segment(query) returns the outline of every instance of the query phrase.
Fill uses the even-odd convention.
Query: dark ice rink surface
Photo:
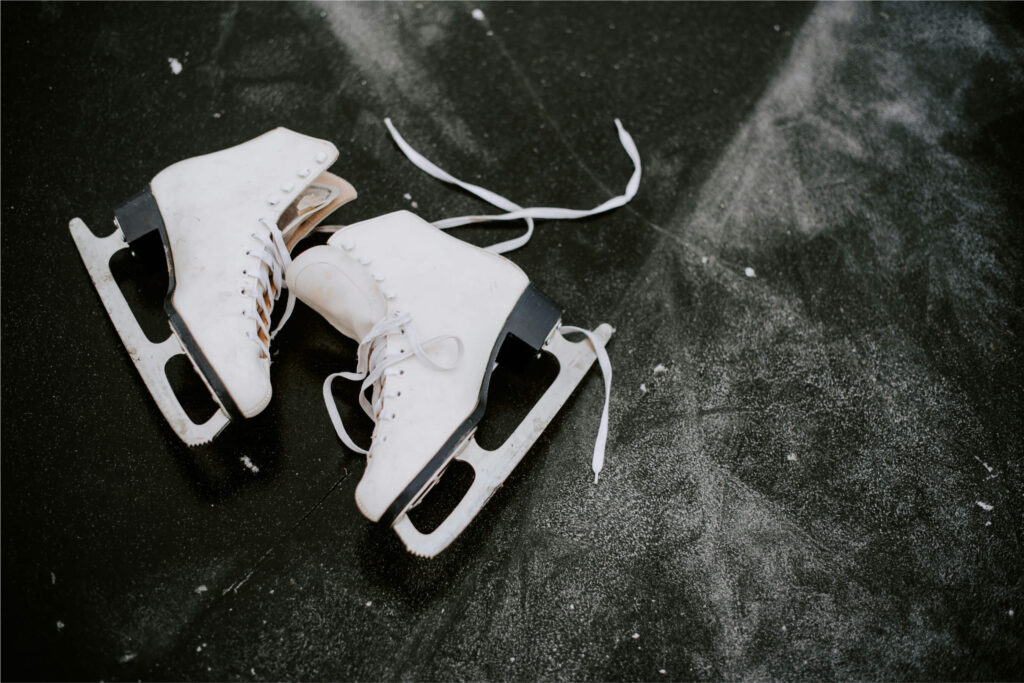
[[[2,4],[3,674],[4,679],[524,679],[595,680],[738,679],[1024,679],[1022,274],[1024,39],[1011,7],[982,5],[418,4],[67,5]],[[301,304],[275,345],[274,403],[261,417],[229,428],[211,447],[188,451],[164,423],[103,311],[66,228],[73,215],[107,235],[114,207],[175,161],[235,144],[280,125],[336,142],[342,155],[332,170],[355,184],[361,198],[336,213],[335,222],[351,222],[416,204],[429,220],[482,211],[483,205],[428,178],[406,161],[385,134],[386,115],[416,147],[449,171],[527,204],[590,207],[621,191],[632,170],[615,137],[615,116],[633,133],[646,166],[639,196],[624,209],[582,222],[542,222],[531,244],[510,255],[578,326],[610,322],[619,330],[609,346],[615,370],[607,466],[596,487],[588,468],[603,396],[596,371],[463,538],[434,561],[417,560],[359,515],[352,498],[363,460],[339,445],[322,406],[320,382],[327,373],[353,366],[354,348]],[[520,232],[521,225],[459,230],[480,245]]]

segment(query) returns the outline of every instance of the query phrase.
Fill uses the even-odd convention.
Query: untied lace
[[[253,289],[243,288],[242,293],[254,299],[257,303],[257,311],[247,310],[243,312],[244,316],[256,321],[260,334],[247,333],[247,337],[259,346],[263,353],[270,358],[269,344],[291,315],[295,301],[295,295],[289,289],[285,310],[280,320],[273,330],[268,329],[274,301],[278,299],[282,290],[286,287],[283,275],[291,261],[290,253],[285,243],[280,229],[275,225],[267,222],[263,217],[258,220],[264,230],[251,233],[250,237],[260,243],[261,248],[247,250],[246,255],[257,259],[262,264],[254,271],[248,268],[243,270],[243,274],[253,279],[258,286]],[[267,296],[268,291],[273,291],[273,299],[268,306]]]
[[[601,213],[623,206],[637,194],[642,173],[640,156],[636,144],[619,119],[614,119],[620,142],[633,164],[634,169],[623,194],[613,197],[591,209],[574,209],[550,207],[523,207],[500,195],[477,185],[460,180],[442,169],[419,153],[401,136],[389,118],[383,120],[398,147],[413,164],[436,179],[455,185],[507,213],[494,215],[471,215],[440,220],[432,224],[439,229],[447,229],[468,224],[492,221],[525,220],[527,231],[518,237],[485,248],[495,253],[506,253],[524,245],[531,239],[534,229],[534,219],[574,220]],[[603,344],[590,330],[562,325],[562,331],[583,333],[593,346],[604,378],[605,398],[592,460],[596,483],[604,463],[608,431],[610,397],[612,374],[610,359]],[[328,401],[328,409],[333,408],[333,401]],[[329,391],[325,384],[325,398]]]
[[[458,364],[463,353],[463,342],[453,335],[442,335],[421,343],[415,331],[411,314],[397,311],[376,323],[359,343],[357,354],[357,367],[355,372],[339,372],[326,377],[323,386],[323,394],[326,406],[333,425],[339,437],[347,447],[358,453],[367,454],[368,450],[357,445],[346,430],[331,392],[334,380],[341,378],[358,381],[363,380],[360,390],[360,405],[369,417],[376,423],[380,421],[394,421],[397,413],[385,410],[385,399],[397,398],[398,394],[387,393],[384,384],[385,378],[395,374],[404,374],[404,370],[392,368],[395,364],[411,356],[419,358],[437,370],[446,371],[454,369]],[[444,365],[432,359],[425,349],[448,340],[454,341],[458,347],[456,357],[452,365]],[[397,349],[387,339],[396,333],[403,336],[403,340]],[[373,386],[373,397],[372,402],[366,398],[366,390]]]

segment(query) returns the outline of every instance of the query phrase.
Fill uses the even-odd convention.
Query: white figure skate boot
[[[78,217],[69,222],[71,233],[113,323],[155,401],[175,432],[187,445],[198,445],[212,440],[230,420],[256,416],[270,401],[270,312],[284,285],[282,276],[290,261],[290,249],[329,214],[357,195],[349,183],[324,171],[337,159],[338,151],[332,143],[278,128],[238,146],[176,163],[156,175],[149,187],[115,210],[115,233],[98,239]],[[156,233],[162,241],[170,285],[164,303],[172,334],[158,345],[148,341],[109,270],[111,257],[120,250],[139,246],[143,237]],[[170,358],[184,352],[212,394],[220,409],[202,425],[187,416],[168,381],[164,366]],[[279,327],[287,319],[295,300],[290,293]]]
[[[559,333],[561,310],[530,283],[523,271],[505,258],[449,236],[413,214],[401,211],[344,227],[324,245],[308,249],[295,259],[287,273],[290,291],[321,314],[343,334],[359,342],[357,372],[332,374],[324,383],[324,398],[339,436],[349,448],[367,455],[367,467],[354,496],[361,512],[370,520],[392,525],[411,552],[431,558],[450,544],[467,526],[540,435],[599,355],[607,368],[604,346],[614,330],[606,323],[593,332],[571,328],[560,329],[585,333],[590,339],[571,343]],[[471,437],[485,410],[488,388],[498,351],[509,334],[556,355],[560,364],[559,376],[497,453],[482,450]],[[449,517],[429,535],[416,529],[406,514],[439,479],[453,457],[465,461],[476,471],[473,485]],[[368,451],[355,444],[343,427],[330,387],[337,376],[362,381],[364,390],[372,386],[372,400],[361,393],[361,404],[376,424]]]

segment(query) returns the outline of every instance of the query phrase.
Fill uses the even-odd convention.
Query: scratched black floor
[[[456,4],[2,4],[2,675],[14,679],[356,680],[1017,679],[1024,677],[1022,390],[1024,39],[1010,8],[1002,5]],[[612,126],[617,116],[636,139],[645,163],[640,193],[627,208],[581,222],[546,222],[513,258],[545,292],[566,306],[568,324],[616,326],[608,463],[596,487],[588,470],[603,394],[594,373],[464,537],[435,561],[414,560],[391,533],[371,528],[352,502],[363,461],[340,446],[321,406],[321,379],[354,363],[354,347],[301,305],[274,345],[274,404],[259,418],[230,428],[213,446],[189,451],[164,424],[102,309],[66,229],[74,215],[106,235],[114,207],[172,162],[241,142],[278,125],[335,141],[342,153],[333,170],[356,185],[361,197],[334,217],[343,224],[405,207],[434,219],[484,210],[479,203],[422,175],[403,158],[383,130],[385,116],[440,166],[524,204],[589,207],[622,190],[631,170]],[[458,235],[483,245],[523,229],[503,226],[463,229]],[[503,383],[513,411],[539,386],[518,380]]]

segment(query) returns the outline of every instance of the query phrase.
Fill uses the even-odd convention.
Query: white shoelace
[[[456,178],[439,167],[412,148],[399,133],[388,117],[384,122],[396,144],[412,163],[432,177],[459,187],[500,209],[504,209],[508,213],[493,215],[475,215],[451,218],[433,222],[434,227],[446,229],[473,223],[495,221],[524,220],[527,225],[527,232],[516,238],[489,246],[488,250],[497,253],[506,253],[524,245],[531,239],[534,229],[534,219],[549,219],[572,220],[591,216],[623,206],[635,196],[638,190],[641,177],[641,161],[635,142],[622,125],[619,119],[615,119],[620,142],[633,163],[634,170],[623,194],[612,198],[593,208],[585,210],[549,207],[533,207],[525,208],[489,190]]]
[[[268,329],[272,308],[285,286],[283,275],[291,261],[290,253],[285,244],[281,230],[261,217],[258,222],[265,229],[261,232],[253,232],[249,236],[261,244],[259,248],[247,251],[246,255],[256,259],[261,263],[255,272],[247,268],[243,270],[243,274],[253,279],[256,286],[252,288],[246,287],[241,292],[257,301],[258,311],[245,310],[242,315],[256,321],[259,331],[256,335],[248,331],[246,336],[259,346],[265,357],[270,358],[269,344],[291,315],[295,302],[295,295],[289,289],[285,310],[279,322],[273,330]],[[273,291],[273,298],[268,306],[267,293]]]
[[[441,230],[469,224],[492,221],[525,220],[528,230],[518,237],[485,248],[495,253],[505,253],[523,246],[531,239],[534,229],[534,219],[572,220],[591,216],[623,206],[635,196],[638,190],[642,172],[641,160],[636,144],[619,119],[614,119],[620,142],[633,164],[634,169],[623,194],[614,197],[591,209],[574,209],[551,207],[523,207],[494,192],[454,177],[416,151],[399,133],[388,117],[384,122],[395,143],[411,162],[432,177],[457,186],[500,209],[506,210],[505,214],[463,216],[436,221],[432,224]],[[610,359],[604,346],[591,331],[576,327],[562,326],[564,332],[578,332],[585,335],[593,347],[604,378],[605,396],[599,428],[592,459],[592,468],[597,482],[604,463],[608,432],[612,371]],[[324,395],[335,426],[346,445],[360,452],[365,452],[355,446],[343,431],[330,391],[330,381],[346,373],[340,373],[331,376],[325,384]]]
[[[463,342],[453,335],[438,336],[421,343],[414,329],[411,314],[396,312],[377,322],[360,342],[357,352],[357,367],[355,372],[339,372],[326,377],[323,386],[323,396],[332,423],[339,437],[347,447],[360,454],[368,454],[369,450],[358,446],[345,429],[332,394],[332,386],[335,379],[362,380],[359,397],[360,405],[376,426],[379,421],[394,421],[398,414],[392,410],[386,410],[385,399],[394,399],[401,396],[401,392],[390,393],[385,390],[386,378],[395,375],[404,375],[404,369],[396,369],[391,366],[411,356],[416,356],[437,370],[448,371],[457,367],[463,353]],[[449,366],[438,363],[426,353],[426,348],[449,340],[455,341],[457,348],[456,360]],[[366,399],[365,390],[373,386],[372,402]]]

